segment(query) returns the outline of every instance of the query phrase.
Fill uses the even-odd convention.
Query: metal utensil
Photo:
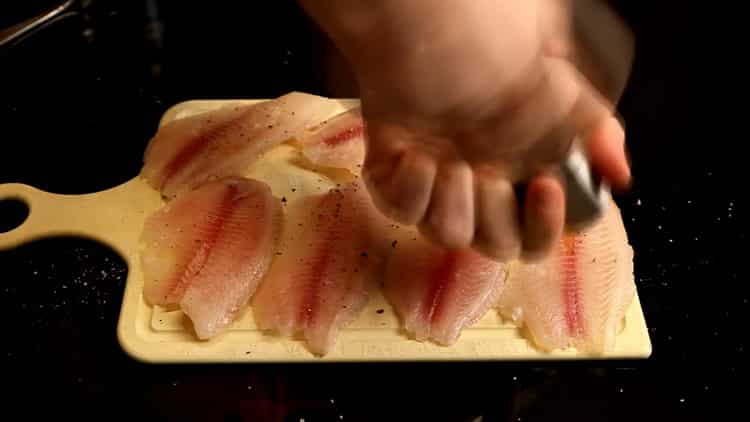
[[[69,13],[73,13],[72,8],[75,0],[67,0],[62,3],[40,14],[12,26],[0,30],[0,47],[8,45],[24,36]]]
[[[581,230],[597,220],[604,212],[608,203],[607,199],[609,195],[609,186],[597,175],[591,169],[587,158],[579,146],[574,144],[567,159],[561,167],[566,197],[566,218],[565,223],[568,230],[577,231]]]

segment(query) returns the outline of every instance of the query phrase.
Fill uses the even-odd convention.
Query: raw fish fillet
[[[372,242],[371,217],[374,209],[364,188],[356,182],[323,194],[311,196],[295,203],[288,213],[278,254],[253,300],[253,307],[256,323],[260,329],[276,331],[283,336],[291,336],[301,332],[310,350],[319,356],[328,353],[335,344],[339,329],[354,320],[366,304],[374,273],[378,267],[378,257],[370,252]]]
[[[143,249],[141,255],[145,282],[144,293],[148,303],[158,305],[179,305],[192,322],[198,337],[204,339],[215,336],[231,323],[240,307],[246,305],[270,264],[279,234],[282,215],[279,200],[273,197],[267,185],[255,180],[239,178],[226,178],[204,184],[172,201],[150,216],[145,223],[142,238]]]
[[[259,104],[229,106],[169,122],[161,127],[150,141],[144,155],[144,164],[141,174],[154,188],[170,198],[203,182],[227,176],[237,176],[263,153],[281,142],[302,137],[305,129],[318,123],[335,112],[338,106],[336,102],[326,98],[304,93],[294,92]]]
[[[405,329],[419,341],[431,340],[440,345],[451,345],[457,341],[463,329],[475,323],[494,305],[503,289],[506,274],[505,265],[484,257],[472,249],[446,249],[430,243],[413,230],[409,235],[402,235],[393,245],[395,249],[389,259],[384,279],[385,295],[401,319]]]
[[[355,174],[361,173],[361,167],[364,161],[365,153],[365,145],[363,136],[364,126],[360,109],[356,108],[339,114],[324,122],[317,128],[300,140],[303,153],[313,164],[323,167],[330,167],[347,169]]]
[[[617,331],[627,309],[634,297],[635,289],[633,274],[633,255],[618,208],[612,200],[607,211],[601,220],[581,234],[564,236],[554,256],[538,263],[517,265],[511,268],[506,288],[499,301],[499,310],[503,316],[526,328],[535,344],[546,351],[571,347],[582,353],[599,354],[610,351],[614,348]]]

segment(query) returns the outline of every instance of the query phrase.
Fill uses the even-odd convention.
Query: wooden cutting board
[[[35,239],[59,235],[76,235],[91,238],[110,246],[125,258],[129,270],[118,325],[118,339],[124,350],[135,359],[150,362],[176,363],[221,362],[317,362],[350,361],[434,361],[589,359],[572,349],[545,353],[534,348],[514,325],[504,322],[493,309],[475,325],[464,330],[457,343],[449,347],[414,341],[404,334],[392,309],[380,294],[375,294],[357,321],[341,331],[335,350],[323,357],[313,356],[302,341],[280,338],[256,329],[250,309],[246,308],[228,332],[209,341],[199,341],[194,335],[188,319],[180,312],[150,306],[142,299],[143,279],[139,256],[139,239],[145,218],[164,204],[161,195],[137,177],[121,185],[105,191],[82,195],[51,194],[23,184],[0,184],[0,199],[16,198],[25,202],[30,210],[27,220],[16,229],[0,234],[0,249],[8,249]],[[247,170],[246,176],[258,178],[268,183],[276,196],[294,201],[307,193],[319,192],[335,184],[335,175],[322,175],[293,164],[299,152],[292,146],[280,145]],[[651,341],[637,294],[624,319],[615,350],[596,359],[647,358],[651,353]],[[252,103],[264,100],[205,100],[180,103],[169,109],[160,124],[232,103]],[[339,100],[341,111],[358,105],[357,100]]]

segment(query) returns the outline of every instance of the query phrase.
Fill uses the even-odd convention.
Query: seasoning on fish
[[[270,264],[280,230],[282,214],[278,199],[273,197],[267,185],[255,180],[240,178],[227,178],[203,184],[170,202],[146,219],[141,239],[143,246],[141,256],[145,282],[144,291],[145,299],[152,305],[178,305],[191,320],[198,338],[205,339],[213,337],[229,326],[242,306],[247,304]]]
[[[232,105],[172,121],[160,127],[147,146],[144,156],[144,163],[141,174],[151,185],[167,197],[171,198],[206,181],[228,176],[238,176],[267,150],[285,141],[303,136],[305,129],[315,125],[336,111],[338,106],[333,100],[305,93],[293,92],[275,99],[251,105]]]
[[[373,246],[373,235],[370,223],[374,209],[363,187],[357,183],[351,183],[319,195],[313,195],[298,202],[290,209],[277,256],[252,302],[256,323],[260,329],[275,331],[285,337],[301,332],[311,352],[320,355],[327,354],[334,347],[339,330],[355,319],[366,304],[372,287],[373,277],[379,263],[377,253],[368,253]]]
[[[352,174],[360,174],[365,155],[364,126],[360,109],[356,108],[339,114],[321,123],[322,124],[300,139],[303,154],[316,166],[348,169]]]

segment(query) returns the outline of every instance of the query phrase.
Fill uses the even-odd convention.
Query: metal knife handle
[[[578,145],[574,144],[567,159],[562,165],[562,173],[566,198],[566,228],[575,231],[583,229],[603,215],[608,203],[609,186],[597,175],[591,169],[587,158]]]
[[[574,232],[583,230],[602,216],[608,203],[609,188],[591,169],[587,157],[575,142],[569,153],[567,159],[562,163],[560,172],[565,193],[566,206],[565,215],[565,230]],[[515,186],[515,190],[519,203],[524,204],[527,190],[527,183],[521,183]]]

